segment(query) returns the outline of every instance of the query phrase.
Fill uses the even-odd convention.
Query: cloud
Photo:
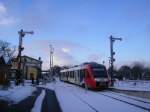
[[[15,19],[12,17],[8,15],[7,8],[3,5],[5,4],[0,3],[0,26],[7,26],[11,25],[15,23]]]
[[[5,14],[6,12],[6,8],[1,2],[0,4],[0,14]]]
[[[53,45],[54,49],[54,65],[74,65],[80,63],[76,59],[72,53],[73,52],[75,52],[78,48],[78,50],[83,49],[85,48],[83,47],[84,48],[80,48],[81,45],[67,41],[61,40],[56,40],[51,43]],[[49,67],[49,60],[50,54],[49,50],[50,51],[49,47],[50,43],[48,40],[33,40],[29,43],[24,43],[24,48],[25,48],[23,52],[23,54],[31,56],[35,58],[42,57],[43,63],[43,69],[48,69]]]
[[[54,65],[61,65],[59,66],[66,65],[75,65],[80,64],[84,62],[88,62],[93,61],[100,63],[102,62],[103,55],[102,54],[98,54],[97,51],[94,51],[90,48],[88,48],[78,43],[72,42],[73,41],[61,40],[51,40],[51,42],[49,40],[39,39],[36,38],[36,39],[31,40],[30,43],[24,43],[24,54],[31,56],[35,58],[42,57],[43,63],[43,69],[48,69],[49,67],[50,48],[49,45],[52,44],[52,45],[54,48]]]
[[[62,51],[66,53],[69,53],[70,51],[70,49],[68,48],[62,48]]]

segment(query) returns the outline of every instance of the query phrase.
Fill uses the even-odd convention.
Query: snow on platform
[[[114,87],[112,88],[123,90],[139,91],[150,91],[150,81],[146,81],[136,80],[137,81],[133,80],[128,80],[122,81],[116,80],[114,84]]]
[[[41,112],[42,104],[43,101],[45,96],[45,90],[42,90],[42,92],[39,97],[38,95],[38,98],[37,98],[33,107],[31,111],[32,112]]]
[[[103,95],[99,94],[99,92],[89,91],[85,90],[82,88],[74,85],[61,82],[57,80],[57,82],[55,83],[49,83],[44,86],[42,87],[44,87],[55,90],[57,97],[63,112],[149,112],[147,111],[142,109],[126,103],[118,101],[114,99],[107,97]]]
[[[7,89],[9,90],[4,89],[6,90],[0,89],[0,99],[7,101],[11,103],[16,104],[29,96],[32,95],[33,92],[36,91],[36,88],[32,86],[26,85],[22,86],[20,85],[18,86],[14,86],[10,88]]]

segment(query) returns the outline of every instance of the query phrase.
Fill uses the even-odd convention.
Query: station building
[[[39,59],[35,59],[31,57],[27,56],[22,56],[21,59],[21,77],[25,79],[29,80],[33,78],[35,79],[40,78],[41,78],[41,76],[42,62],[40,56]],[[12,73],[12,77],[16,77],[15,76],[18,66],[18,62],[17,58],[14,58],[12,61],[12,69],[11,67]]]

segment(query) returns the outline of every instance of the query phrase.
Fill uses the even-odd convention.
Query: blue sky
[[[37,58],[41,56],[43,60],[43,68],[47,68],[49,63],[49,46],[50,42],[55,48],[54,59],[54,63],[60,65],[66,65],[79,64],[86,61],[96,61],[100,63],[104,60],[106,65],[108,65],[109,49],[109,36],[112,35],[115,37],[122,37],[123,41],[119,42],[115,41],[114,49],[116,52],[115,56],[116,60],[115,65],[117,66],[128,63],[128,64],[135,61],[139,61],[143,62],[150,63],[150,22],[150,0],[0,0],[0,39],[5,40],[17,46],[18,44],[18,35],[17,33],[21,28],[28,31],[32,30],[35,32],[34,35],[26,35],[23,42],[25,49],[23,52],[23,54],[31,56]]]

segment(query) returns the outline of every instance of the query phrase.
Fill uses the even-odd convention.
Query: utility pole
[[[110,72],[112,83],[112,87],[113,85],[113,77],[114,79],[113,75],[113,71],[114,65],[113,64],[115,60],[114,58],[115,52],[113,50],[113,45],[115,41],[116,40],[120,40],[121,42],[122,38],[114,38],[111,34],[110,39]]]
[[[19,36],[19,40],[18,53],[18,58],[17,56],[18,62],[18,67],[17,71],[18,69],[16,79],[16,84],[17,86],[20,82],[21,78],[21,58],[22,52],[24,49],[23,45],[22,47],[23,39],[22,39],[25,35],[26,34],[33,34],[33,31],[27,32],[28,31],[23,31],[23,29],[19,30],[21,31],[18,31]]]
[[[53,71],[53,57],[54,49],[52,45],[50,43],[50,75]]]
[[[109,67],[110,69],[111,65],[109,64],[111,64],[110,59],[111,61],[110,57],[108,57],[109,61],[108,59]]]

